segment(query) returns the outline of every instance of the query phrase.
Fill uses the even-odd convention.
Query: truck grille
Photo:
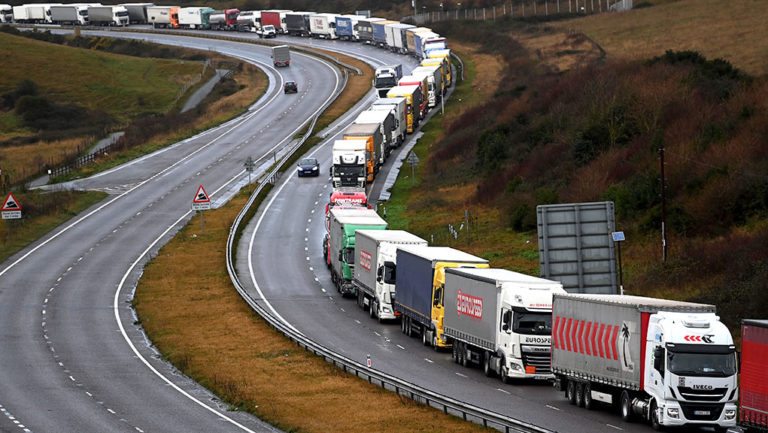
[[[535,367],[535,374],[551,374],[551,357],[550,353],[540,353],[522,352],[522,355],[524,366],[531,366]]]
[[[681,401],[680,405],[686,419],[693,421],[713,421],[718,420],[724,407],[724,403],[720,404],[709,404],[703,403],[699,404],[683,403]]]
[[[716,388],[709,390],[694,389],[689,387],[678,387],[678,390],[683,398],[687,400],[702,401],[719,401],[724,398],[728,390],[727,388]]]

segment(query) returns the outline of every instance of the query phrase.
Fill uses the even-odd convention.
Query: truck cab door
[[[648,342],[646,367],[647,371],[646,386],[648,392],[653,396],[659,398],[663,398],[665,388],[666,364],[666,351],[663,345],[652,342]]]

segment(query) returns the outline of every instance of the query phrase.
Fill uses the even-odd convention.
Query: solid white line
[[[511,393],[503,389],[499,388],[497,388],[497,390],[503,393],[507,394],[511,394]]]
[[[461,373],[457,372],[455,374],[461,377],[465,378],[469,377]]]
[[[617,430],[623,431],[624,429],[620,427],[609,424],[605,424],[609,427],[613,428]]]
[[[430,359],[426,358],[424,358],[425,360],[426,361],[430,363],[434,363],[435,362]]]
[[[548,405],[545,406],[547,407],[554,410],[558,411],[562,410],[554,406]]]
[[[405,347],[402,346],[398,344],[396,346],[401,349],[404,350],[405,350]]]

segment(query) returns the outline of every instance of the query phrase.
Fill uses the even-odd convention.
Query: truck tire
[[[502,383],[507,384],[511,383],[510,382],[510,378],[508,375],[508,373],[506,365],[502,365],[501,369],[500,370],[500,376]]]
[[[362,309],[364,310],[365,309],[364,304],[364,296],[362,292],[363,291],[358,291],[357,301],[357,305]]]
[[[454,363],[458,363],[458,351],[457,353],[458,347],[458,342],[454,340],[453,344],[452,345],[452,360]]]
[[[469,363],[468,351],[467,350],[466,344],[462,343],[461,346],[461,354],[462,366],[464,367],[468,367]]]
[[[651,403],[649,416],[650,420],[651,427],[656,431],[663,431],[664,427],[659,421],[657,411],[657,406],[654,400]]]
[[[492,358],[490,353],[486,351],[484,354],[483,370],[486,377],[492,377],[494,372],[491,366],[491,358]]]
[[[576,403],[576,383],[572,380],[569,379],[566,388],[566,397],[571,405],[575,405]]]
[[[406,320],[405,316],[401,316],[401,323],[400,323],[401,331],[404,335],[405,333],[405,320]]]
[[[584,386],[582,383],[578,383],[575,387],[575,400],[576,406],[580,407],[584,407]]]
[[[411,337],[413,332],[412,327],[411,319],[407,317],[405,318],[406,322],[406,335],[409,337]]]
[[[627,390],[622,390],[620,398],[620,410],[622,419],[626,422],[631,422],[633,419],[631,404],[631,398]]]
[[[377,317],[378,316],[377,312],[378,310],[378,306],[376,301],[372,301],[369,305],[369,314],[372,319]]]
[[[583,393],[583,400],[584,408],[588,410],[592,410],[594,407],[594,403],[592,399],[591,392],[591,383],[587,382],[584,386]]]
[[[427,332],[426,328],[422,328],[421,336],[422,338],[422,343],[424,346],[428,346],[429,344],[429,340],[427,336]]]

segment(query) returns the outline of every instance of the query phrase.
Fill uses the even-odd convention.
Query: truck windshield
[[[551,321],[552,315],[549,313],[530,312],[521,308],[514,308],[513,332],[521,334],[547,335],[551,333]]]
[[[736,358],[735,353],[698,353],[676,352],[669,351],[667,367],[669,371],[677,375],[686,376],[699,376],[726,377],[734,375],[737,370]]]
[[[378,88],[384,88],[393,87],[397,86],[396,78],[393,76],[389,76],[391,77],[379,77],[375,79],[375,87]]]

